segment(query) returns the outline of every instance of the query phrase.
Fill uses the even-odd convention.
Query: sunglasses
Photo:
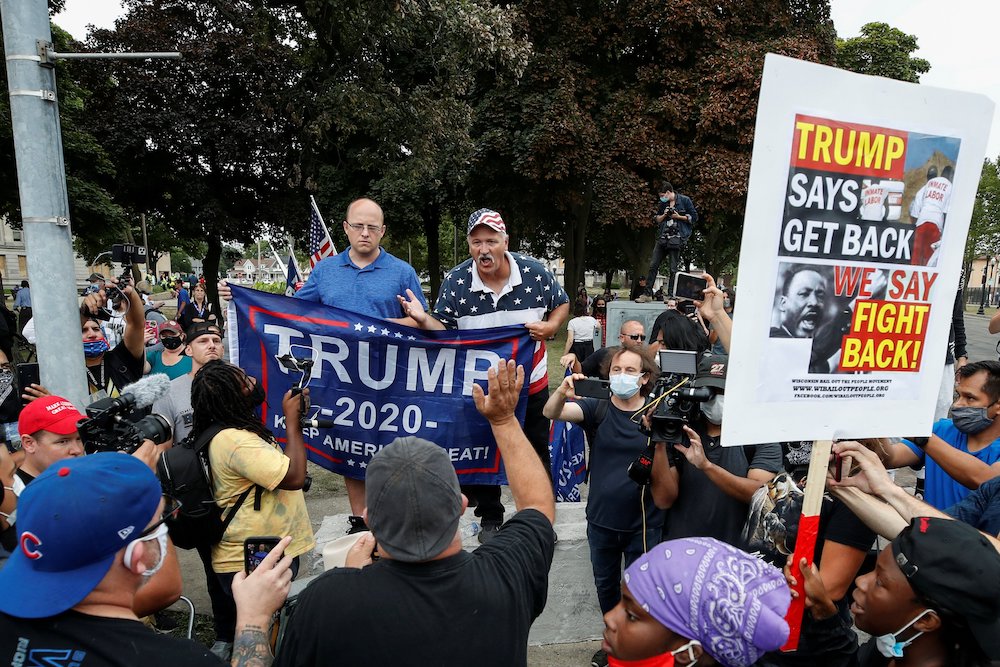
[[[177,499],[164,494],[164,509],[162,514],[160,520],[152,524],[140,533],[136,539],[141,539],[153,534],[163,524],[170,520],[175,519],[183,504]]]
[[[619,334],[623,337],[628,338],[632,340],[641,342],[645,341],[645,335],[641,334]]]

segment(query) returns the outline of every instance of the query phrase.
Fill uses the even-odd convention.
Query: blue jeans
[[[606,613],[617,605],[621,596],[620,587],[624,561],[624,567],[631,565],[643,552],[642,530],[632,531],[621,531],[604,528],[588,523],[587,534],[596,589],[602,613]],[[646,528],[646,546],[650,549],[660,542],[661,526]]]

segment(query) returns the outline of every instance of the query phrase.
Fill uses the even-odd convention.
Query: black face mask
[[[255,384],[252,390],[248,395],[248,399],[253,407],[261,406],[266,400],[266,394],[263,388],[259,384]]]
[[[181,338],[177,336],[164,336],[166,337],[161,337],[161,341],[166,349],[172,350],[176,350],[182,346],[183,342]]]

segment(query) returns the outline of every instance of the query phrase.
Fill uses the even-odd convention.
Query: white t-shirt
[[[926,222],[933,222],[943,231],[944,216],[948,211],[950,205],[951,187],[950,181],[943,177],[937,177],[928,181],[918,192],[911,204],[910,211],[911,216],[917,219],[917,225]]]
[[[570,319],[567,325],[568,330],[573,332],[573,342],[582,342],[593,341],[595,334],[595,330],[600,326],[597,320],[591,316],[581,316]]]

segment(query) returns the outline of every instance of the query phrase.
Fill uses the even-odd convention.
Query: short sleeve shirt
[[[908,441],[903,441],[925,465],[925,502],[940,510],[952,506],[967,497],[972,491],[953,478],[920,448]],[[970,452],[968,448],[968,436],[957,429],[950,419],[941,419],[934,424],[933,434],[960,451],[975,457],[989,466],[1000,460],[1000,439],[996,440],[986,447],[976,452]]]
[[[213,488],[216,501],[225,513],[238,499],[242,493],[256,484],[264,488],[259,512],[254,509],[254,491],[248,495],[222,539],[212,550],[213,569],[219,573],[239,572],[243,567],[243,543],[246,538],[254,536],[292,536],[293,540],[285,552],[293,557],[306,552],[316,546],[302,490],[286,490],[276,488],[287,472],[290,461],[276,444],[267,442],[253,433],[237,429],[223,429],[212,441],[209,447],[209,457],[213,475]]]

